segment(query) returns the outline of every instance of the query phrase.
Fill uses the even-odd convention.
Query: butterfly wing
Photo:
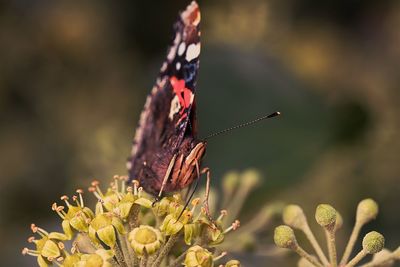
[[[167,57],[161,68],[156,83],[151,92],[148,96],[140,118],[139,124],[134,139],[131,155],[127,165],[130,175],[130,179],[139,179],[144,170],[144,166],[158,160],[158,157],[164,156],[163,151],[170,150],[172,159],[173,151],[178,149],[185,135],[196,135],[194,99],[197,76],[199,65],[200,43],[200,32],[199,28],[200,18],[200,13],[199,8],[196,2],[192,2],[180,15],[174,26],[174,36],[172,45],[168,49]],[[154,190],[143,188],[149,192]]]

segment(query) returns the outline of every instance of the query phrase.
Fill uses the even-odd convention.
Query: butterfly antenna
[[[263,120],[275,117],[281,115],[281,113],[279,112],[274,112],[274,113],[264,116],[263,116],[251,121],[238,125],[228,128],[212,134],[204,138],[204,140],[210,139],[211,138],[228,132],[234,130],[241,128],[246,127],[259,122]]]

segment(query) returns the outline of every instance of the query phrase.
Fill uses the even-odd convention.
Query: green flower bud
[[[245,171],[240,175],[242,176],[241,179],[242,184],[246,186],[247,187],[252,188],[259,184],[261,180],[260,173],[254,169],[249,169]]]
[[[376,218],[377,215],[379,210],[378,205],[373,199],[370,198],[362,200],[358,205],[357,210],[356,220],[361,223],[364,224]]]
[[[51,263],[45,259],[45,258],[40,255],[37,258],[38,265],[41,267],[48,267]]]
[[[197,246],[190,247],[187,252],[183,265],[189,267],[212,267],[214,266],[212,254],[208,250],[196,245]]]
[[[77,266],[77,265],[79,261],[80,263],[82,254],[78,253],[73,253],[75,254],[67,255],[62,264],[63,267],[73,267]]]
[[[229,195],[233,193],[238,185],[240,180],[239,173],[234,171],[231,171],[224,175],[222,182],[223,182],[223,189],[226,195]]]
[[[232,260],[228,261],[225,265],[225,267],[240,267],[241,265],[239,261],[237,260]]]
[[[307,220],[301,207],[297,205],[289,205],[284,208],[283,213],[283,222],[288,225],[296,229],[303,229],[306,224],[307,224]]]
[[[98,243],[97,237],[108,246],[112,248],[115,244],[116,240],[115,228],[120,234],[124,234],[124,229],[121,221],[110,213],[103,213],[97,215],[91,222],[89,228],[89,236],[93,242]]]
[[[45,241],[41,250],[41,255],[44,257],[48,258],[52,258],[54,259],[60,256],[61,254],[61,252],[57,244],[53,241],[49,239],[45,240]]]
[[[153,203],[153,202],[148,199],[142,197],[138,198],[136,201],[135,199],[135,204],[137,204],[146,208],[151,208]]]
[[[330,228],[334,226],[336,222],[337,213],[335,209],[331,206],[327,204],[321,204],[317,206],[315,214],[315,218],[318,224],[325,228]]]
[[[393,266],[395,260],[390,256],[392,256],[392,252],[387,249],[382,249],[381,251],[373,255],[373,259],[371,263],[375,263],[379,262],[383,260],[385,262],[379,264],[379,267],[389,267]]]
[[[343,219],[340,213],[338,212],[337,211],[336,216],[335,231],[339,230],[342,227],[343,223]]]
[[[200,232],[200,225],[197,223],[190,223],[192,224],[188,224],[184,225],[184,240],[187,245],[191,245],[193,239],[197,238],[199,236]]]
[[[100,249],[95,252],[97,253],[89,254],[84,254],[81,256],[81,260],[75,265],[73,266],[97,267],[112,267],[111,263],[108,260],[112,258],[114,254],[111,250],[108,250]]]
[[[158,202],[156,202],[156,204],[153,208],[153,210],[157,216],[163,216],[167,214],[168,213],[171,202],[170,198],[168,197],[164,197]]]
[[[113,211],[119,215],[121,219],[125,220],[128,216],[131,209],[137,197],[132,194],[132,192],[127,192],[122,199],[118,202],[117,207]]]
[[[297,242],[293,229],[290,227],[285,225],[281,225],[281,226],[276,227],[274,233],[274,241],[277,246],[281,248],[287,248],[292,249],[296,247],[297,246]]]
[[[179,232],[184,226],[185,225],[181,222],[176,220],[173,215],[170,214],[166,216],[161,226],[160,225],[160,230],[166,234],[164,235],[173,235]]]
[[[375,231],[372,231],[365,235],[362,242],[363,249],[366,253],[370,254],[374,254],[380,251],[384,248],[385,240],[383,235]]]
[[[208,227],[207,226],[206,231],[208,237],[209,243],[210,241],[209,245],[216,245],[222,243],[225,237],[224,232],[218,226],[216,227]]]
[[[163,241],[162,235],[161,235],[160,231],[150,226],[145,225],[141,225],[130,232],[128,238],[130,242],[131,246],[134,250],[139,256],[143,256],[145,252],[150,255],[154,254],[160,247]]]

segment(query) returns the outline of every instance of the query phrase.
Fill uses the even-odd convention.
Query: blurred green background
[[[322,202],[332,204],[341,212],[346,222],[338,240],[346,241],[354,219],[356,205],[363,197],[373,197],[380,203],[381,215],[368,229],[377,228],[387,237],[387,247],[393,249],[400,241],[399,183],[400,167],[400,104],[400,1],[318,0],[255,0],[247,1],[231,0],[227,1],[200,1],[202,16],[202,53],[197,95],[200,137],[278,110],[284,113],[281,117],[210,140],[204,165],[211,167],[214,185],[218,186],[220,177],[227,171],[255,167],[263,173],[264,183],[251,196],[241,222],[252,216],[252,208],[262,202],[278,200],[300,204],[311,218],[316,205]],[[71,195],[77,187],[85,188],[93,177],[106,181],[114,174],[125,174],[125,159],[129,155],[132,137],[146,96],[154,82],[171,37],[172,22],[189,1],[0,1],[0,251],[2,266],[31,266],[34,258],[19,255],[30,233],[29,226],[32,222],[54,231],[56,217],[49,207],[63,194]],[[272,229],[266,229],[266,235],[271,235]]]

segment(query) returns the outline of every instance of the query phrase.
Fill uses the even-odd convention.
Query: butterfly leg
[[[163,180],[159,193],[156,198],[154,202],[153,201],[153,205],[158,201],[161,199],[164,188],[167,182],[172,170],[174,166],[177,154],[174,154],[174,155],[171,160],[168,166],[167,170],[163,179]]]
[[[201,170],[200,175],[202,174],[206,174],[206,184],[205,195],[203,203],[206,215],[211,222],[213,222],[209,208],[209,199],[210,185],[211,181],[210,172],[209,168],[205,168]]]

